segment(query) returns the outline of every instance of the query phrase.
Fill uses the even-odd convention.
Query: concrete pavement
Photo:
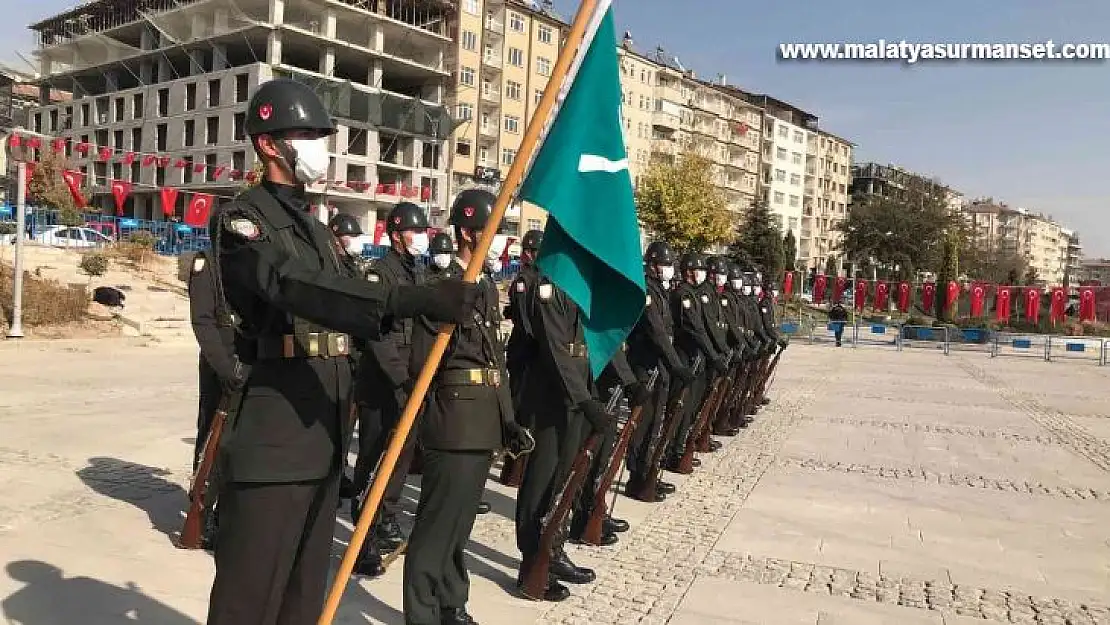
[[[518,557],[512,537],[513,492],[490,481],[487,497],[495,511],[480,518],[472,539],[472,613],[484,625],[538,623],[751,624],[969,624],[979,622],[1110,624],[1110,396],[1105,392],[1110,370],[1085,363],[1050,363],[967,354],[796,346],[784,355],[773,393],[776,399],[751,428],[730,440],[688,479],[671,475],[680,491],[663,504],[647,505],[620,498],[616,511],[634,527],[610,548],[571,548],[572,558],[598,569],[598,580],[561,604],[536,604],[511,593]],[[118,341],[0,342],[0,612],[11,622],[29,625],[142,623],[181,625],[203,621],[212,568],[209,555],[173,549],[170,538],[180,525],[194,432],[196,348],[188,345]],[[400,562],[381,581],[350,583],[338,623],[401,623]],[[336,527],[335,558],[339,559],[351,528],[344,510]],[[408,504],[414,510],[420,481],[412,478]]]

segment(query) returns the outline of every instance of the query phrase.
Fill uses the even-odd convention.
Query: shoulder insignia
[[[646,296],[646,306],[650,306],[652,302],[652,298],[651,298],[650,294]]]
[[[522,293],[526,291],[526,286],[523,280],[517,280],[515,288],[516,292]]]
[[[553,293],[553,288],[551,284],[541,284],[538,288],[538,295],[540,299],[544,300],[548,300],[552,297]]]
[[[708,303],[709,301],[709,299],[707,295],[702,295],[701,297],[701,301],[704,303]]]
[[[687,298],[683,298],[681,301],[683,307],[688,309],[691,308],[692,304],[691,300]]]
[[[205,258],[201,256],[198,256],[194,259],[192,268],[194,273],[198,273],[202,271],[205,265]]]
[[[231,219],[228,225],[229,230],[243,238],[252,241],[258,239],[260,235],[260,230],[257,224],[250,220],[245,218]]]
[[[373,283],[377,283],[381,281],[381,277],[377,273],[369,272],[367,274],[367,280]]]

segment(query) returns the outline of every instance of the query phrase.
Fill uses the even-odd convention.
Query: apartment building
[[[1077,276],[1076,284],[1097,282],[1097,286],[1110,286],[1110,259],[1100,258],[1087,258],[1081,260],[1079,269]]]
[[[111,207],[110,180],[125,180],[135,185],[125,213],[140,218],[161,219],[158,188],[180,188],[178,214],[194,191],[232,197],[255,160],[244,130],[246,104],[257,85],[274,77],[288,77],[311,84],[330,106],[339,128],[330,141],[331,162],[327,180],[308,189],[318,217],[325,221],[333,211],[355,214],[368,233],[396,201],[414,201],[426,207],[435,221],[446,201],[447,166],[441,146],[454,124],[443,102],[451,74],[445,62],[456,17],[450,6],[436,0],[337,0],[320,5],[274,0],[93,0],[30,26],[37,40],[41,90],[54,88],[73,92],[73,101],[51,105],[44,97],[30,115],[32,130],[69,139],[65,149],[72,166],[84,172],[96,206]],[[137,154],[166,157],[169,166],[145,166]],[[99,148],[110,148],[109,158],[102,158]],[[77,151],[76,145],[97,147]]]
[[[1077,235],[1045,215],[1022,208],[1012,208],[1005,204],[988,199],[970,201],[963,209],[965,216],[973,227],[978,245],[1003,253],[1016,254],[1023,256],[1030,267],[1036,270],[1040,285],[1057,286],[1063,284],[1066,274],[1070,280],[1069,268],[1076,273],[1080,273],[1076,257],[1082,252]]]
[[[534,112],[555,63],[568,26],[553,10],[551,2],[527,2],[523,0],[462,0],[458,17],[457,34],[448,61],[454,73],[448,101],[460,125],[454,133],[450,167],[452,196],[466,188],[483,187],[496,191],[516,156],[527,124]],[[529,229],[543,228],[545,213],[533,205],[515,204],[507,211],[501,232],[520,236]]]
[[[656,77],[658,68],[657,64],[638,54],[632,48],[631,36],[626,33],[623,43],[618,49],[618,56],[622,86],[622,126],[629,162],[629,168],[634,186],[638,186],[641,177],[646,173],[651,161],[654,131]]]
[[[812,139],[808,144],[806,181],[801,228],[798,234],[798,254],[797,265],[799,269],[816,268],[823,272],[830,257],[834,257],[838,271],[843,265],[843,259],[839,252],[842,239],[838,226],[846,218],[849,199],[848,191],[851,183],[851,166],[854,146],[852,142],[822,130],[810,134]]]
[[[760,96],[774,108],[764,108],[764,126],[762,160],[763,199],[783,232],[793,232],[799,239],[803,212],[803,201],[807,187],[807,178],[814,178],[816,171],[815,162],[807,168],[808,153],[811,133],[815,132],[817,117],[783,105],[766,96]]]

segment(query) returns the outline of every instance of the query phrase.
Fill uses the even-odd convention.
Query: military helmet
[[[391,210],[387,218],[386,231],[390,233],[408,230],[426,230],[429,226],[424,210],[419,206],[410,202],[400,202]]]
[[[707,266],[705,258],[702,254],[694,252],[688,252],[681,257],[681,269],[684,271],[703,270],[707,269]]]
[[[726,275],[728,271],[728,264],[726,258],[719,256],[712,256],[707,259],[706,265],[709,272],[718,275]]]
[[[444,232],[439,232],[430,240],[430,254],[434,255],[439,254],[450,254],[454,252],[453,242],[448,234]]]
[[[644,260],[646,263],[665,266],[668,265],[673,265],[675,260],[673,250],[667,242],[663,241],[654,241],[648,245],[644,255]]]
[[[541,246],[544,234],[542,230],[530,230],[524,234],[521,245],[523,250],[538,250]]]
[[[329,221],[329,227],[334,236],[361,236],[362,232],[358,220],[352,215],[345,213],[338,213]]]
[[[276,134],[286,131],[297,130],[315,130],[327,135],[333,134],[337,129],[324,104],[319,97],[309,86],[288,78],[277,78],[261,84],[251,98],[247,107],[247,117],[245,123],[245,131],[247,135]]]
[[[496,196],[488,190],[475,188],[465,190],[459,193],[452,205],[449,220],[451,224],[463,228],[478,230],[484,228],[496,202]]]
[[[728,267],[728,276],[730,280],[743,279],[744,277],[744,273],[742,267],[737,263],[730,263]]]

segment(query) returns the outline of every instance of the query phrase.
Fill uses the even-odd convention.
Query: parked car
[[[55,247],[80,248],[100,247],[112,243],[111,239],[100,232],[89,228],[81,227],[51,226],[34,237],[34,242]]]

